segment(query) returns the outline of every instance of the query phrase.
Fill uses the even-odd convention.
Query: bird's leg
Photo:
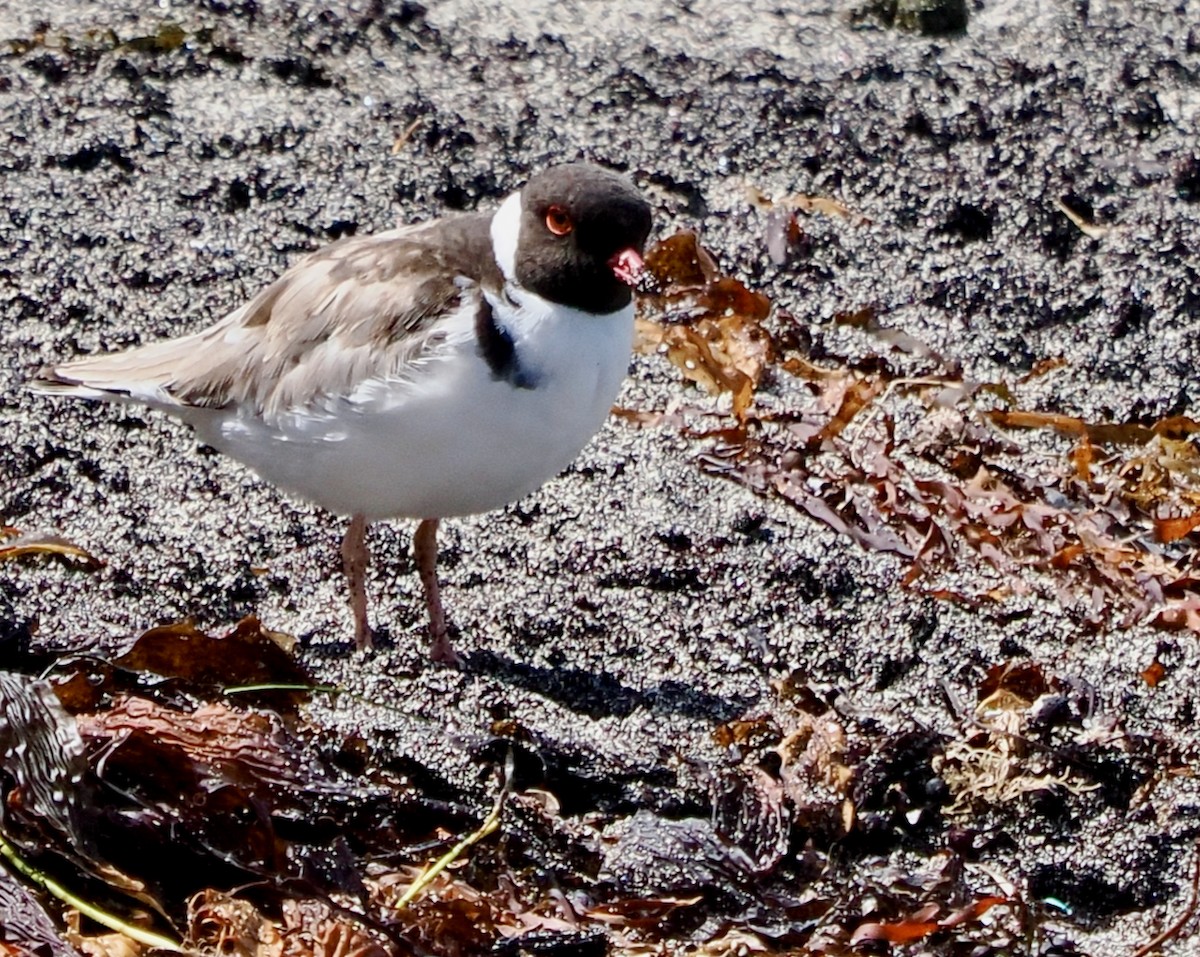
[[[356,514],[352,518],[343,540],[342,547],[343,568],[350,588],[350,603],[354,617],[356,646],[360,650],[370,649],[372,645],[372,633],[368,623],[365,575],[371,557],[366,542],[367,523],[364,515]]]
[[[440,598],[436,569],[437,553],[436,537],[439,519],[424,519],[419,525],[413,537],[413,548],[424,593],[429,617],[429,629],[431,640],[430,656],[432,660],[450,664],[458,664],[460,659],[453,649],[449,640],[443,607]]]

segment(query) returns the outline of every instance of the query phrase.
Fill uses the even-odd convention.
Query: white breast
[[[333,511],[376,519],[403,516],[417,518],[445,517],[491,510],[524,496],[566,467],[603,423],[627,370],[633,335],[633,307],[600,317],[549,303],[520,289],[512,293],[519,309],[495,302],[496,319],[511,334],[519,361],[534,387],[522,389],[494,376],[478,350],[474,329],[475,305],[471,296],[448,324],[446,346],[403,380],[374,379],[360,384],[351,395],[333,398],[320,408],[291,412],[269,423],[247,410],[232,410],[194,425],[205,440],[255,469],[265,479]]]

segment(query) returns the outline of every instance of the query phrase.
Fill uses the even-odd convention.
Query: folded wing
[[[201,332],[113,354],[98,356],[43,368],[30,385],[37,392],[147,404],[189,419],[189,412],[242,406],[268,419],[284,412],[309,407],[330,396],[350,393],[359,382],[376,377],[400,376],[443,339],[438,320],[457,309],[465,296],[476,296],[480,276],[467,263],[448,262],[436,228],[421,226],[341,240],[304,258],[238,310]]]

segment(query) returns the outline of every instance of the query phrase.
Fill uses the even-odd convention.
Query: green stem
[[[488,816],[479,829],[462,839],[444,855],[431,865],[424,872],[395,905],[398,910],[404,909],[416,899],[433,881],[436,877],[452,863],[468,848],[497,830],[506,790],[502,790]]]
[[[74,908],[100,925],[124,935],[148,947],[182,953],[188,953],[178,942],[159,934],[135,926],[74,895],[50,876],[34,868],[23,860],[4,836],[0,833],[0,853],[8,862],[12,869],[57,899]]]

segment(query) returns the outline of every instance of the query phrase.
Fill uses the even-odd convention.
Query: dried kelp
[[[907,334],[883,326],[872,309],[850,310],[837,321],[872,333],[887,347],[928,361],[930,373],[914,380],[890,373],[885,359],[842,368],[817,366],[795,349],[797,321],[784,313],[772,314],[765,298],[725,275],[691,233],[680,233],[660,243],[646,255],[661,291],[641,300],[638,343],[642,351],[661,353],[706,392],[730,396],[730,404],[687,405],[668,414],[625,410],[626,417],[645,425],[674,428],[704,444],[696,456],[700,467],[766,496],[776,496],[868,549],[894,554],[906,564],[901,583],[937,598],[985,606],[1034,590],[1057,599],[1092,628],[1144,621],[1200,632],[1200,560],[1191,546],[1200,530],[1200,423],[1181,415],[1149,423],[1088,423],[1073,416],[1017,410],[1008,384],[968,381],[954,365]],[[1046,428],[1074,437],[1078,443],[1054,475],[1024,474],[1009,467],[1020,451],[1013,429]],[[964,592],[961,572],[970,569],[978,587]],[[1049,359],[1045,372],[1062,365]]]

